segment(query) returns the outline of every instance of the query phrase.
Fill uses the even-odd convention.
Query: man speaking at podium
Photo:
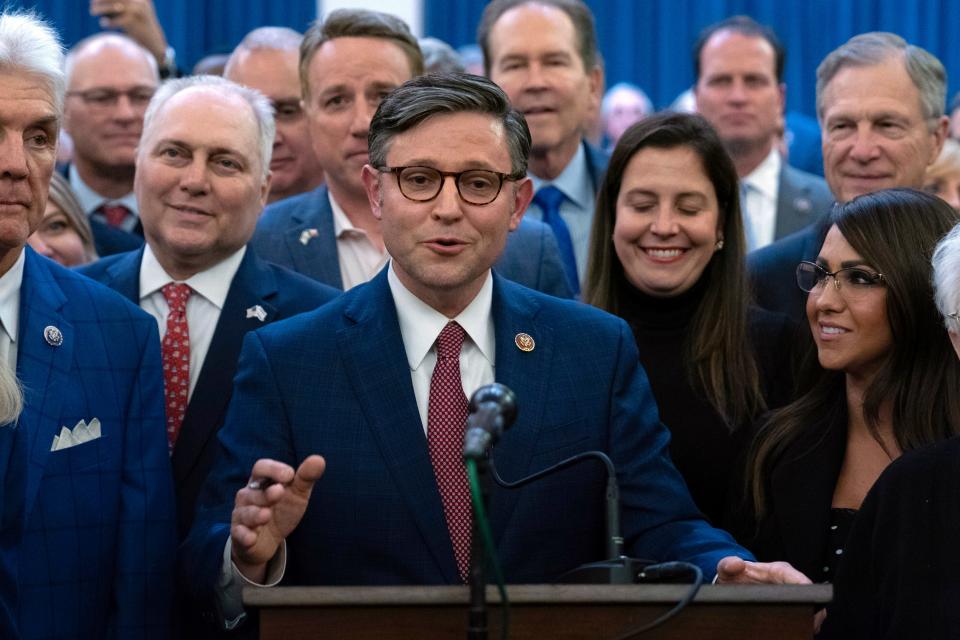
[[[370,163],[363,168],[363,182],[393,261],[377,277],[320,309],[247,334],[218,460],[201,497],[201,507],[180,559],[183,586],[204,603],[217,603],[228,627],[243,617],[238,594],[243,584],[393,585],[463,583],[469,566],[471,516],[466,477],[461,459],[468,396],[479,386],[496,380],[515,390],[520,410],[515,424],[492,451],[498,472],[511,481],[585,450],[604,450],[616,464],[622,499],[622,522],[627,553],[636,557],[693,562],[711,579],[725,556],[720,581],[806,582],[803,576],[784,563],[759,564],[727,534],[704,522],[667,454],[668,432],[662,425],[629,328],[623,321],[584,305],[540,294],[499,277],[490,270],[532,197],[532,183],[525,175],[531,136],[524,121],[497,86],[474,75],[424,76],[403,84],[383,101],[370,126]],[[549,583],[571,568],[604,558],[604,469],[600,464],[573,467],[517,490],[493,489],[489,504],[493,534],[506,579],[512,583]]]

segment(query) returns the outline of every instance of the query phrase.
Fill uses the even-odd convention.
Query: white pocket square
[[[63,425],[59,434],[54,436],[51,448],[51,451],[57,451],[69,448],[101,437],[101,426],[98,418],[94,418],[88,423],[81,419],[72,430]]]

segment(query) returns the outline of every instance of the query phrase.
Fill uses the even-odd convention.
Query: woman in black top
[[[833,209],[830,227],[815,263],[800,263],[796,283],[808,293],[806,312],[818,352],[801,383],[802,395],[795,401],[774,413],[758,434],[751,453],[750,490],[757,524],[755,541],[749,545],[759,558],[784,559],[814,580],[831,581],[843,556],[848,529],[866,494],[886,466],[902,452],[949,437],[960,429],[960,405],[955,397],[960,384],[960,363],[951,351],[949,341],[932,298],[930,258],[937,241],[955,225],[959,215],[939,198],[919,191],[894,189],[860,196]]]
[[[663,420],[672,432],[671,454],[701,511],[716,524],[726,521],[737,461],[742,457],[744,427],[769,407],[782,405],[790,399],[790,356],[793,330],[785,316],[750,307],[744,264],[745,246],[736,170],[713,129],[699,115],[671,114],[655,115],[628,128],[616,147],[598,196],[585,291],[585,301],[623,317],[631,326]]]
[[[906,453],[885,470],[866,497],[847,540],[847,551],[836,578],[834,597],[821,633],[822,638],[865,639],[960,638],[960,556],[957,552],[957,542],[960,538],[960,438],[954,438]],[[935,299],[955,352],[960,356],[960,230],[959,224],[938,245],[933,258]],[[957,402],[956,389],[950,397]]]

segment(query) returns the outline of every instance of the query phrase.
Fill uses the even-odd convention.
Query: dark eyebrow
[[[47,128],[53,127],[55,128],[59,126],[59,118],[55,115],[48,115],[50,116],[43,117],[31,123],[30,127],[49,129]]]
[[[865,267],[872,270],[876,270],[873,266],[866,262],[862,260],[853,260],[841,262],[841,268],[846,269],[846,268]]]

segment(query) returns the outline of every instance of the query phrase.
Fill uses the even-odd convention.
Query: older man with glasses
[[[143,233],[138,214],[139,209],[133,193],[136,148],[140,141],[144,112],[157,87],[159,78],[156,60],[148,51],[126,36],[113,33],[94,35],[76,44],[66,57],[67,90],[64,111],[64,127],[74,142],[74,156],[65,173],[85,212],[90,217],[97,253],[102,256],[138,248],[143,242]]]

